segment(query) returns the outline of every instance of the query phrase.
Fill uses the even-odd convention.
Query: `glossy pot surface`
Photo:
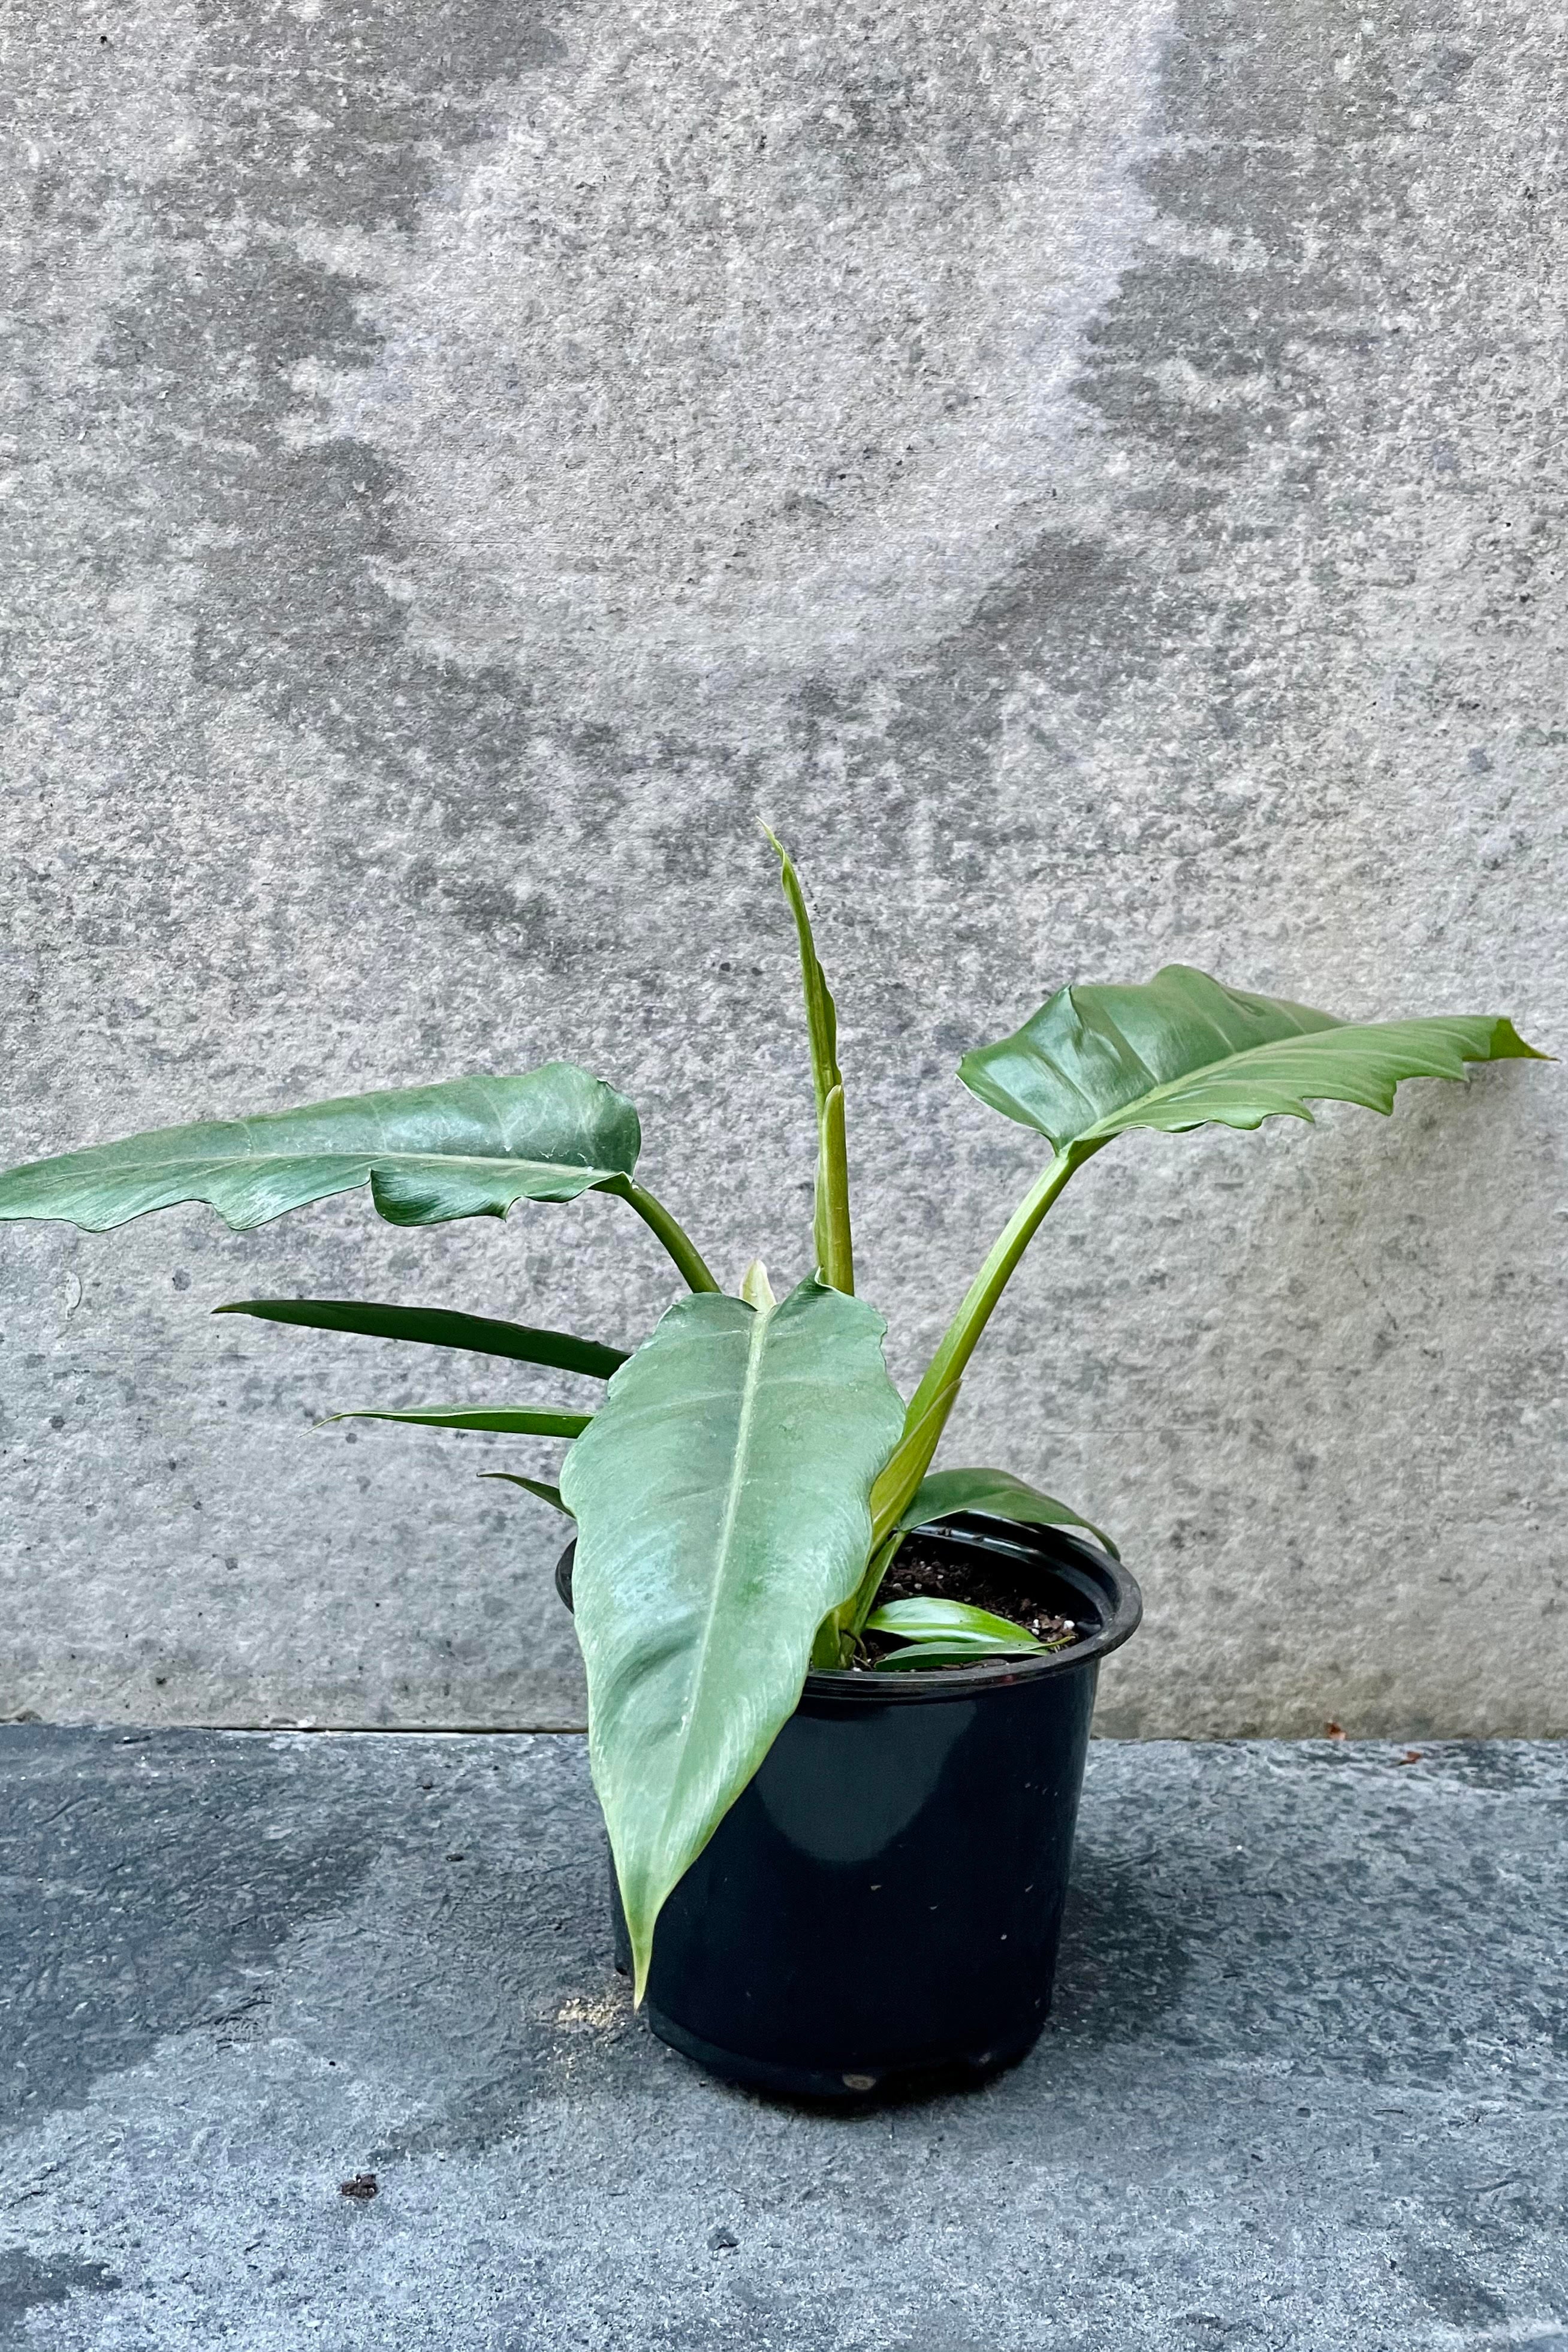
[[[963,1516],[922,1535],[963,1555],[976,1549],[1082,1630],[1079,1642],[1043,1659],[915,1674],[810,1673],[799,1705],[752,1780],[663,1907],[658,1926],[646,2005],[658,2037],[723,2076],[791,2096],[848,2098],[937,2074],[984,2075],[1025,2055],[1047,2014],[1100,1659],[1136,1630],[1142,1604],[1134,1580],[1098,1547],[1065,1534]],[[557,1569],[557,1585],[570,1606],[571,1548]],[[619,1964],[627,1955],[618,1899],[615,1905]]]

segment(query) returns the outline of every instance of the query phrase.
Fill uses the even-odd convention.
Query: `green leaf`
[[[953,1468],[926,1476],[897,1523],[905,1532],[963,1511],[978,1512],[1027,1525],[1084,1528],[1113,1558],[1121,1559],[1116,1546],[1108,1535],[1072,1508],[1040,1492],[1005,1471],[980,1468]]]
[[[921,1642],[883,1654],[873,1663],[875,1673],[919,1671],[947,1665],[981,1664],[1012,1655],[1028,1654],[1016,1646],[981,1645],[963,1641]],[[1035,1646],[1044,1652],[1056,1645],[1039,1644]]]
[[[782,886],[796,926],[808,1030],[818,1136],[818,1153],[814,1218],[814,1242],[821,1279],[832,1287],[853,1294],[854,1283],[843,1086],[837,1060],[837,1018],[835,1003],[816,950],[807,908],[796,871],[782,843],[765,825],[763,829],[780,861]]]
[[[452,1429],[575,1439],[587,1428],[595,1415],[555,1411],[497,1407],[450,1406],[397,1411],[384,1409],[349,1409],[328,1415],[318,1426],[325,1426],[346,1418],[361,1418]]]
[[[681,1300],[610,1383],[600,1413],[565,1461],[561,1489],[580,1527],[574,1574],[574,1619],[588,1673],[591,1764],[612,1843],[641,1999],[659,1908],[752,1777],[799,1698],[816,1627],[854,1591],[870,1540],[869,1489],[898,1439],[903,1408],[882,1363],[883,1319],[866,1304],[809,1279],[772,1310],[707,1294]]]
[[[449,1310],[409,1307],[359,1301],[290,1299],[258,1299],[227,1303],[212,1310],[216,1315],[242,1314],[283,1324],[435,1345],[552,1366],[605,1380],[627,1359],[626,1352],[566,1334]]]
[[[558,1486],[516,1474],[490,1472],[479,1474],[480,1477],[513,1484],[550,1505],[554,1509],[569,1517],[574,1516],[563,1498]]]
[[[1510,1058],[1544,1058],[1520,1038],[1510,1022],[1493,1015],[1444,1015],[1355,1024],[1289,1002],[1234,991],[1193,968],[1175,964],[1144,985],[1064,987],[1013,1035],[963,1057],[959,1076],[984,1102],[1047,1136],[1058,1152],[1080,1157],[1131,1128],[1182,1132],[1210,1122],[1251,1129],[1275,1115],[1311,1119],[1308,1100],[1337,1099],[1389,1113],[1398,1083],[1416,1076],[1463,1079],[1468,1063]]]
[[[627,1186],[641,1145],[637,1115],[627,1098],[573,1064],[555,1061],[521,1076],[477,1077],[341,1099],[285,1112],[162,1129],[16,1168],[0,1177],[0,1219],[58,1218],[91,1231],[107,1230],[150,1211],[189,1201],[208,1202],[234,1230],[248,1230],[297,1207],[370,1182],[375,1210],[395,1225],[428,1225],[475,1214],[502,1215],[518,1198],[562,1202],[610,1181]]]
[[[910,1643],[938,1642],[984,1650],[1042,1651],[1050,1646],[1013,1621],[970,1605],[933,1596],[916,1596],[886,1604],[875,1611],[868,1620],[866,1630],[890,1635]]]
[[[1341,1099],[1388,1112],[1399,1082],[1418,1076],[1463,1078],[1468,1062],[1518,1057],[1545,1059],[1500,1017],[1446,1015],[1354,1025],[1298,1004],[1234,991],[1188,966],[1170,966],[1142,986],[1072,986],[1059,991],[1014,1035],[963,1057],[959,1076],[982,1100],[1048,1138],[1056,1154],[1014,1213],[980,1268],[910,1402],[911,1419],[963,1373],[996,1303],[1046,1214],[1079,1167],[1119,1134],[1138,1126],[1180,1132],[1211,1122],[1248,1129],[1275,1115],[1311,1118],[1307,1099]]]

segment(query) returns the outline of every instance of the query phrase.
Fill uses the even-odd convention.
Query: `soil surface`
[[[1013,1580],[1005,1566],[980,1553],[959,1557],[944,1546],[925,1542],[916,1534],[901,1545],[878,1595],[878,1605],[902,1599],[938,1597],[983,1609],[1016,1623],[1043,1642],[1060,1644],[1077,1638],[1082,1629],[1072,1620],[1042,1608],[1037,1594]],[[890,1638],[868,1633],[864,1638],[865,1650],[872,1660],[901,1645]],[[968,1664],[926,1671],[969,1671]],[[981,1658],[973,1664],[994,1663]]]

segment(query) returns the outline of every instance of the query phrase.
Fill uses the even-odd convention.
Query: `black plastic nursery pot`
[[[979,2078],[1016,2063],[1037,2041],[1047,2015],[1100,1662],[1137,1629],[1142,1607],[1135,1580],[1100,1548],[1063,1533],[965,1516],[922,1531],[921,1540],[986,1562],[1079,1628],[1079,1639],[1046,1657],[920,1673],[810,1672],[799,1705],[750,1784],[666,1903],[657,1924],[647,2000],[647,2021],[659,2038],[720,2076],[791,2097],[853,2099],[946,2075]],[[618,1965],[629,1955],[611,1873]],[[557,1568],[557,1587],[570,1607],[571,1547]]]

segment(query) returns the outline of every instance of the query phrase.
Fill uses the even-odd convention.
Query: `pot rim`
[[[1090,1665],[1123,1644],[1138,1628],[1142,1615],[1142,1591],[1130,1571],[1108,1551],[1059,1528],[1033,1527],[973,1511],[931,1522],[920,1534],[982,1550],[1040,1560],[1072,1585],[1100,1622],[1094,1632],[1042,1657],[999,1659],[983,1664],[881,1674],[854,1669],[808,1669],[802,1697],[842,1704],[926,1704],[976,1697],[989,1691],[1043,1680]],[[571,1610],[571,1574],[575,1538],[562,1554],[555,1571],[556,1591]]]
[[[1130,1639],[1142,1619],[1142,1597],[1135,1579],[1111,1554],[1060,1528],[1036,1527],[967,1511],[931,1524],[916,1532],[985,1551],[1040,1559],[1072,1584],[1101,1620],[1096,1630],[1043,1657],[998,1659],[971,1666],[904,1671],[884,1675],[852,1669],[809,1669],[803,1695],[820,1698],[925,1703],[977,1696],[989,1690],[1040,1681],[1094,1664]]]

